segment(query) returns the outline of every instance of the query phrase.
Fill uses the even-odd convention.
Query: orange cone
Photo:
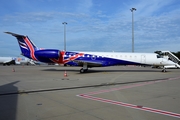
[[[15,72],[15,69],[13,67],[12,71]]]
[[[64,74],[64,77],[67,77],[67,72],[65,70]]]

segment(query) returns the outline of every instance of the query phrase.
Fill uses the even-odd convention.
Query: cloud
[[[77,8],[77,12],[80,13],[89,13],[91,8],[93,5],[93,4],[92,0],[80,0],[78,3]]]

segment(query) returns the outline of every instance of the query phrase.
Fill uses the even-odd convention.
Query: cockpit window
[[[162,58],[162,56],[161,55],[157,55],[157,58]]]

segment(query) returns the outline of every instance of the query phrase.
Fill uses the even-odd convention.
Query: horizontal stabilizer
[[[15,33],[9,32],[3,32],[5,33],[13,35],[11,36],[20,37],[25,37],[25,35],[20,35]]]

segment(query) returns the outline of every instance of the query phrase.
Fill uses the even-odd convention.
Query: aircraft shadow
[[[112,71],[112,73],[121,72],[140,72],[138,73],[147,72],[161,72],[157,70],[90,70],[92,69],[88,70],[87,72],[83,73],[84,74],[88,73],[86,74],[91,73],[96,73],[107,72],[111,73]],[[81,73],[77,72],[79,73],[77,74],[83,74]]]
[[[161,70],[159,69],[145,70],[140,70],[136,69],[130,70],[102,70],[104,69],[100,70],[92,69],[87,69],[89,70],[84,73],[83,74],[89,73],[93,73],[108,72],[161,72]],[[67,71],[72,72],[77,72],[77,74],[81,74],[83,73],[79,73],[79,70],[75,69],[64,69],[66,68],[62,69],[60,69],[56,68],[58,69],[53,68],[49,69],[45,69],[41,71],[50,71],[54,72],[57,71],[62,72],[66,71],[69,72]]]
[[[15,84],[19,81],[15,81],[17,82],[14,82],[3,85],[0,86],[0,120],[16,120],[17,106],[18,98],[17,94],[13,94],[11,95],[7,93],[13,92],[17,92],[18,90],[19,89],[15,86],[13,85]]]
[[[74,69],[60,69],[56,68],[58,69],[52,68],[50,69],[45,69],[41,71],[51,71],[49,72],[53,71],[51,72],[59,71],[63,71],[61,72],[66,71],[75,71],[76,72],[80,70]]]

